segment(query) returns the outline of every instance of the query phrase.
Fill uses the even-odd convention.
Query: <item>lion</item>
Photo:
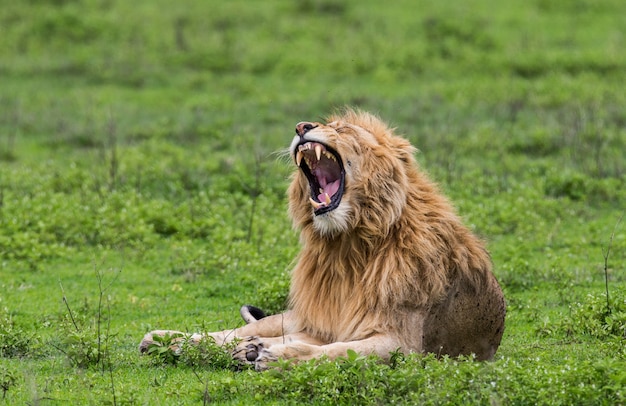
[[[288,189],[289,212],[295,228],[300,231],[301,250],[292,271],[288,307],[285,313],[265,317],[262,312],[251,306],[242,306],[241,313],[247,324],[235,329],[188,336],[192,343],[211,336],[219,345],[238,340],[233,353],[235,359],[262,370],[278,359],[307,360],[324,356],[333,359],[346,356],[349,350],[365,355],[374,354],[387,361],[394,352],[434,353],[438,356],[473,355],[478,360],[491,360],[500,344],[504,329],[506,306],[502,290],[492,272],[492,262],[483,242],[464,225],[449,202],[419,167],[414,157],[416,149],[376,116],[359,110],[347,108],[330,116],[325,122],[298,122],[289,151],[296,169]],[[158,330],[146,334],[139,347],[143,353],[148,349],[155,336],[178,333],[170,330]]]

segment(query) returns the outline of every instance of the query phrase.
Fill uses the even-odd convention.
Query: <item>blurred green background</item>
[[[626,3],[620,0],[403,1],[309,0],[228,1],[0,0],[0,385],[8,402],[34,404],[47,400],[76,403],[187,404],[203,401],[207,393],[218,402],[408,403],[539,404],[624,403],[624,361],[626,232],[619,220],[626,208]],[[287,218],[285,191],[293,167],[283,153],[299,120],[318,120],[346,104],[378,114],[419,148],[418,161],[453,201],[470,227],[487,241],[509,305],[506,332],[495,362],[486,365],[429,360],[400,363],[392,370],[353,359],[354,368],[305,366],[274,374],[224,371],[210,363],[175,366],[137,356],[136,344],[150,328],[213,329],[236,326],[238,306],[248,302],[276,312],[284,306],[290,265],[298,250],[298,237]],[[611,307],[604,307],[606,286],[611,290]],[[105,318],[107,331],[95,327]],[[468,378],[449,379],[453,371]]]

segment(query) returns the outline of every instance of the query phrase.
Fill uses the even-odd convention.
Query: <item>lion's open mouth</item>
[[[308,180],[311,192],[311,196],[309,200],[314,209],[315,215],[323,214],[337,208],[343,195],[345,178],[345,174],[341,157],[332,149],[318,142],[304,142],[297,146],[295,152],[295,157],[296,163]]]

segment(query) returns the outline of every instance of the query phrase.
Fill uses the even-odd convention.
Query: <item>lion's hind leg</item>
[[[255,369],[259,371],[269,368],[270,364],[280,359],[288,359],[298,361],[304,361],[325,356],[331,359],[347,356],[349,349],[363,355],[377,355],[383,360],[389,360],[391,353],[399,349],[405,351],[412,351],[416,349],[403,347],[399,340],[388,334],[377,334],[361,340],[345,342],[324,343],[304,333],[297,333],[273,338],[251,337],[240,342],[233,353],[233,357],[244,364],[254,365]]]

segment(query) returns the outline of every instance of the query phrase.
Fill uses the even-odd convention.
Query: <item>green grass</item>
[[[626,54],[624,45],[626,4],[619,0],[513,1],[474,0],[467,2],[364,2],[331,0],[202,2],[50,0],[11,2],[0,8],[0,331],[0,388],[6,404],[263,404],[622,404],[626,402],[626,221],[617,222],[626,211]],[[218,354],[213,360],[193,352],[177,361],[138,355],[137,344],[145,332],[157,327],[206,332],[238,325],[238,307],[246,302],[276,311],[284,304],[290,265],[298,250],[298,237],[287,218],[285,190],[293,166],[279,154],[290,142],[296,122],[317,119],[347,103],[379,114],[419,147],[418,161],[454,202],[468,225],[487,240],[508,304],[506,331],[495,361],[486,363],[397,355],[390,366],[354,354],[338,362],[312,362],[261,373],[231,370]],[[611,313],[606,310],[604,255],[609,247],[608,267]]]

